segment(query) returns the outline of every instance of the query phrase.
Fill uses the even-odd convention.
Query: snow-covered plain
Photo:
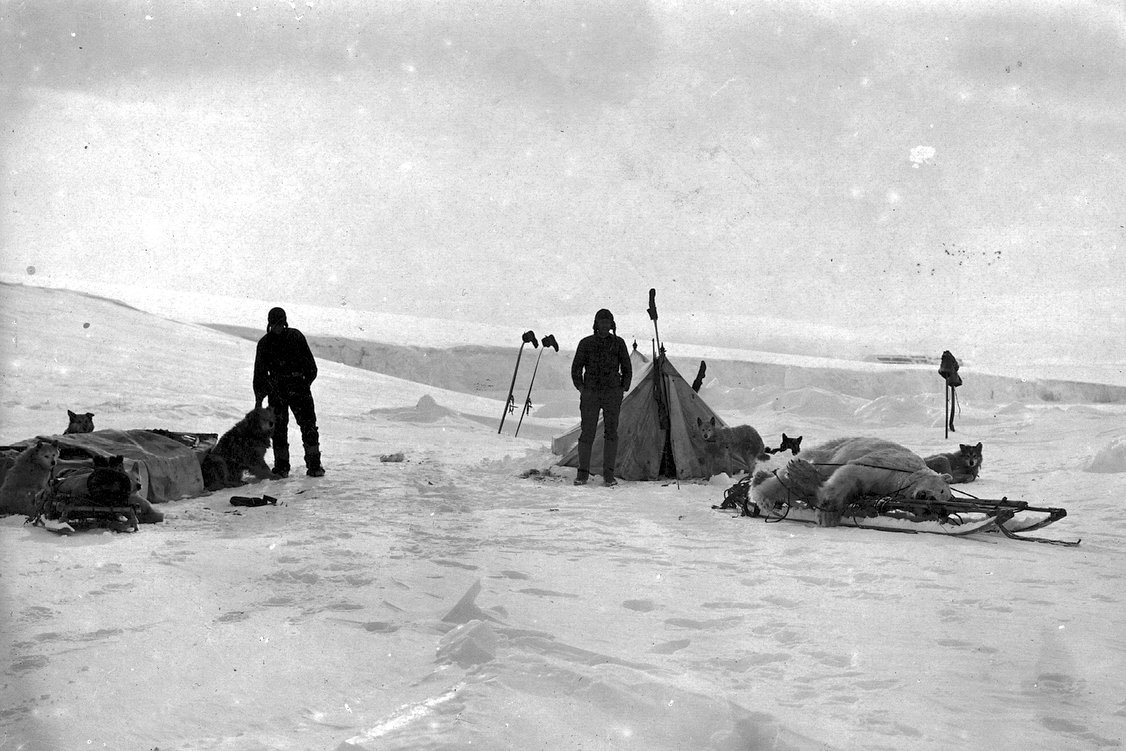
[[[1073,549],[982,535],[966,539],[760,522],[713,510],[730,481],[571,486],[573,471],[555,467],[549,444],[572,420],[526,419],[519,438],[497,434],[499,402],[322,361],[316,394],[327,476],[270,482],[164,504],[165,522],[128,535],[94,531],[61,538],[11,517],[0,520],[0,747],[24,749],[794,749],[1094,749],[1121,746],[1126,726],[1126,516],[1126,405],[964,401],[956,433],[943,439],[941,392],[863,400],[819,386],[814,369],[799,390],[766,394],[723,409],[727,422],[753,424],[772,445],[783,431],[812,443],[846,434],[874,435],[901,442],[922,454],[982,440],[986,459],[981,480],[963,488],[982,498],[1006,496],[1068,509],[1069,517],[1035,534],[1083,543]],[[249,408],[253,342],[72,292],[5,285],[1,305],[0,444],[63,430],[68,409],[94,412],[97,427],[223,432]],[[231,494],[278,496],[278,507],[235,508]],[[393,451],[406,455],[400,464],[379,461]]]

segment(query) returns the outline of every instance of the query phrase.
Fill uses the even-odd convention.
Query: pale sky
[[[536,317],[584,314],[602,307],[644,314],[649,287],[658,288],[663,325],[709,344],[746,347],[802,324],[815,346],[960,347],[982,360],[1002,348],[1125,361],[1122,303],[1126,279],[1126,16],[1120,3],[486,2],[356,2],[40,2],[3,5],[3,161],[0,272],[56,281],[77,278],[275,300],[530,326]]]

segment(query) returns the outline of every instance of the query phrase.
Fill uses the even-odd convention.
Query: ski
[[[522,335],[522,342],[519,350],[513,375],[505,406],[498,429],[498,435],[502,432],[505,418],[510,413],[514,411],[513,393],[523,349],[527,343],[532,343],[534,348],[538,348],[539,344],[533,331],[529,330]]]
[[[529,385],[523,410],[516,430],[513,436],[518,436],[519,431],[524,417],[532,411],[532,404],[530,398],[536,375],[538,371],[538,365],[544,351],[550,346],[558,353],[559,349],[557,341],[551,333],[541,340],[541,346]]]

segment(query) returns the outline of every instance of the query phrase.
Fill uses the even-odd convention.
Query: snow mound
[[[369,414],[386,416],[390,419],[404,422],[417,423],[433,423],[448,418],[461,417],[460,413],[452,409],[439,405],[435,399],[429,394],[424,394],[419,400],[415,406],[402,408],[378,408],[369,410]]]
[[[1084,471],[1094,473],[1121,473],[1126,472],[1126,436],[1114,440],[1098,452],[1087,466]]]
[[[850,419],[860,407],[866,403],[865,399],[828,391],[814,387],[807,387],[781,394],[770,402],[770,407],[774,412],[805,415],[826,419]]]
[[[926,394],[914,396],[898,395],[882,396],[867,403],[856,411],[855,416],[863,422],[884,425],[930,425],[937,419],[941,420],[943,410],[936,402],[935,395]]]

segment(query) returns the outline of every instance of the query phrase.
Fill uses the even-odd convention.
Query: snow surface
[[[713,510],[730,481],[573,486],[548,447],[571,421],[528,418],[518,438],[496,434],[502,403],[323,361],[315,393],[327,476],[270,482],[163,504],[166,521],[129,535],[95,531],[60,538],[11,516],[0,520],[1,747],[25,749],[849,749],[1095,749],[1121,746],[1126,726],[1125,520],[1121,510],[1126,480],[1126,406],[963,401],[957,433],[943,439],[941,395],[886,395],[870,401],[835,392],[811,370],[800,390],[763,393],[722,414],[729,423],[751,423],[774,445],[783,431],[810,444],[843,434],[874,435],[902,442],[922,454],[983,441],[985,462],[980,482],[962,488],[979,497],[1007,497],[1068,509],[1069,517],[1035,534],[1083,543],[1072,549],[981,535],[970,539],[764,523]],[[97,427],[222,432],[250,407],[253,342],[76,293],[6,286],[0,307],[3,350],[0,444],[63,430],[68,409],[94,412]],[[278,496],[278,507],[232,508],[231,494]],[[379,461],[397,451],[404,462]]]

